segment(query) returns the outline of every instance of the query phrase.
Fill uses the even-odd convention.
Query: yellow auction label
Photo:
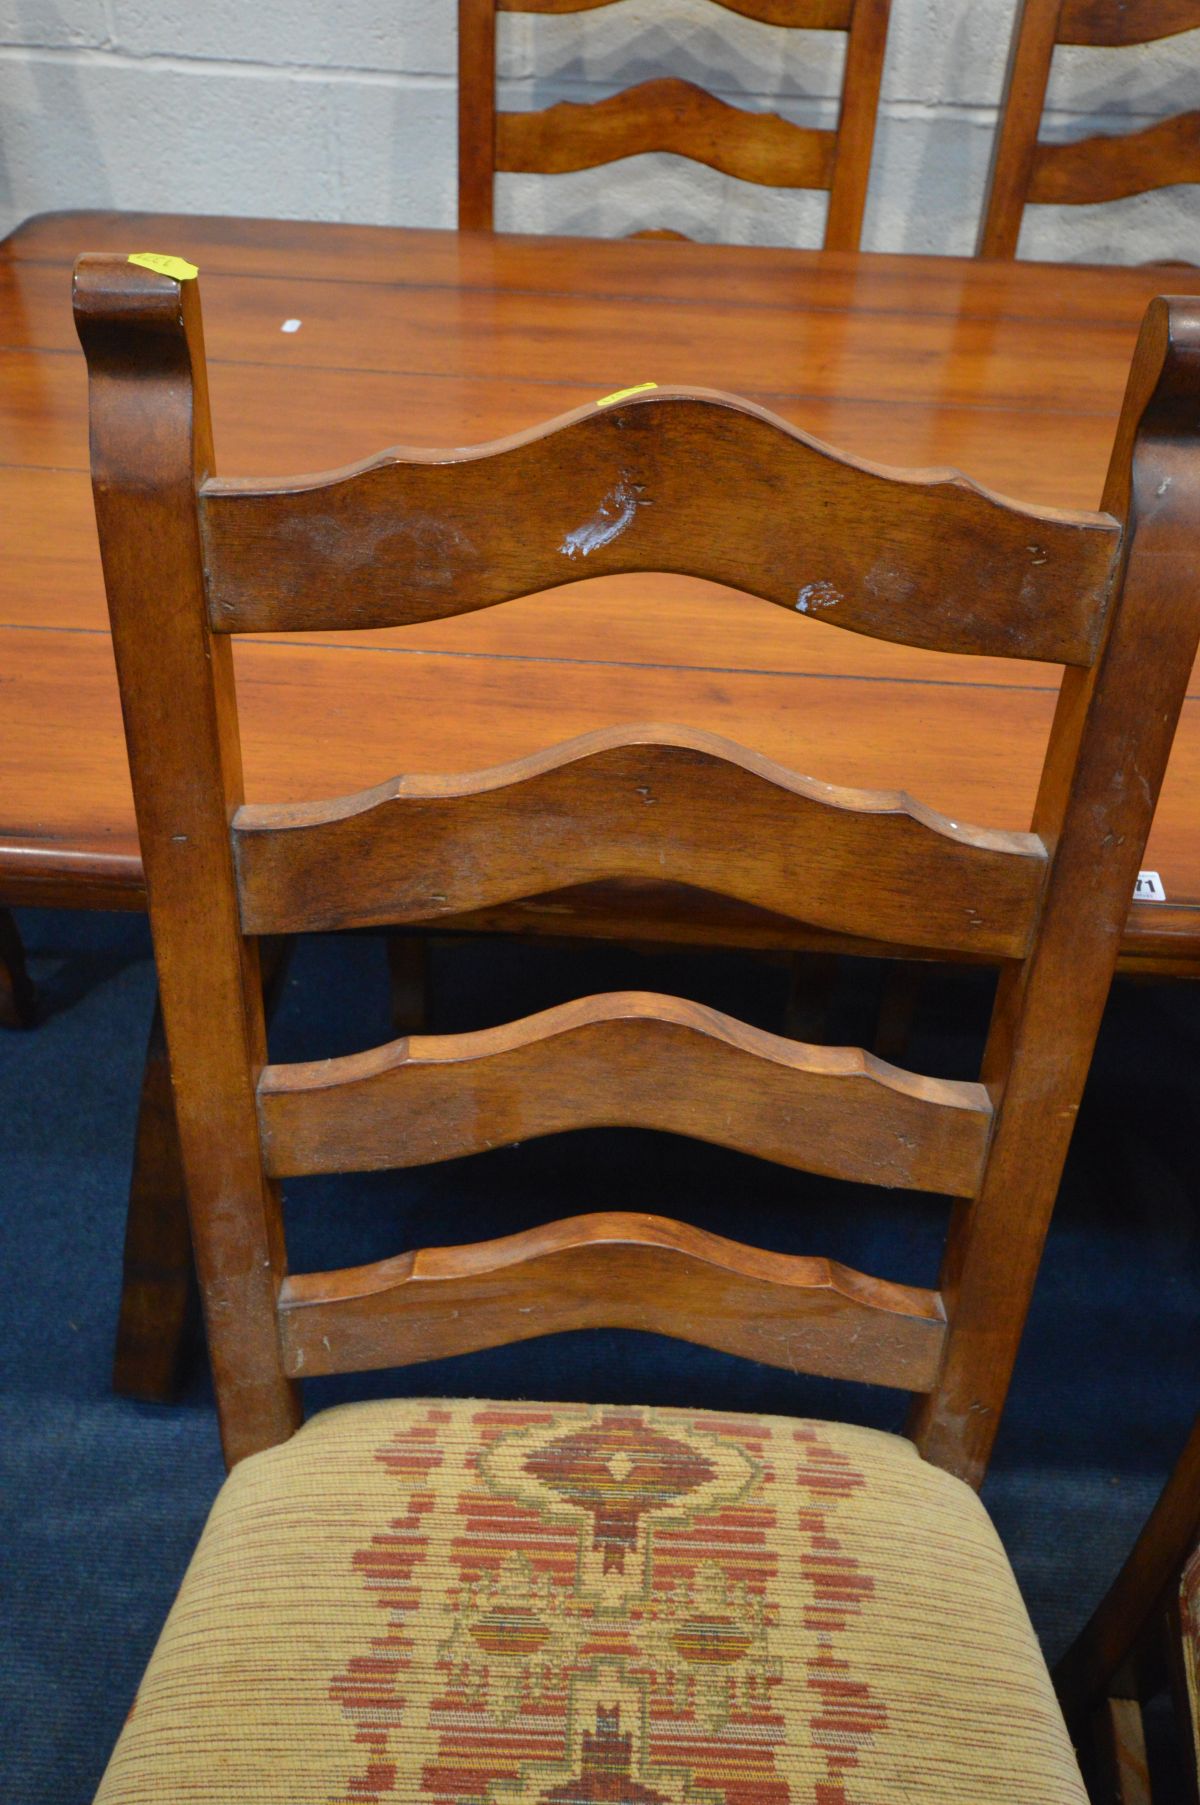
[[[650,381],[619,390],[598,400],[595,405],[599,407],[606,407],[643,393],[657,389],[658,383]]]
[[[154,253],[140,253],[130,255],[127,260],[130,264],[146,268],[154,272],[182,281],[194,279],[198,276],[198,267],[181,258],[169,255]]]

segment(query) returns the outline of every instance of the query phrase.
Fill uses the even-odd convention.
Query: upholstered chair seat
[[[418,1400],[350,1405],[319,1414],[286,1443],[244,1460],[224,1484],[98,1795],[104,1805],[374,1805],[375,1800],[448,1805],[915,1805],[1085,1805],[1085,1793],[1043,1660],[1002,1546],[976,1494],[898,1437],[833,1423],[672,1409]]]

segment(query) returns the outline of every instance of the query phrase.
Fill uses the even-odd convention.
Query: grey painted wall
[[[455,216],[455,0],[62,0],[0,0],[0,231],[45,209],[103,206],[451,226]],[[1015,0],[895,0],[864,243],[870,249],[966,253],[972,249]],[[562,18],[505,18],[501,27],[502,105],[598,97],[666,67],[744,105],[771,107],[803,122],[832,123],[840,71],[841,37],[772,30],[698,0],[625,0],[612,8]],[[650,157],[554,180],[501,177],[497,224],[513,229],[614,233],[667,224],[701,238],[811,245],[820,240],[825,199],[752,189],[669,158]],[[1199,103],[1200,31],[1130,51],[1059,50],[1044,133],[1065,138],[1139,126]],[[1177,188],[1095,209],[1037,209],[1026,218],[1022,255],[1131,262],[1159,256],[1200,260],[1200,189]]]

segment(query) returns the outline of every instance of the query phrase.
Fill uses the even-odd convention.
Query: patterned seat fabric
[[[222,1489],[100,1789],[102,1805],[318,1805],[765,1805],[1086,1804],[1086,1796],[1037,1643],[1001,1545],[978,1499],[964,1484],[925,1464],[904,1439],[830,1423],[677,1410],[507,1403],[409,1401],[345,1406],[315,1417],[287,1444],[241,1463]]]
[[[1190,1728],[1193,1741],[1196,1771],[1200,1775],[1200,1546],[1198,1546],[1185,1566],[1180,1585],[1181,1624],[1183,1640],[1183,1655],[1191,1718]]]

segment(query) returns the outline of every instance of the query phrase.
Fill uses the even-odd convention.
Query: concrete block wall
[[[36,211],[77,207],[143,208],[451,227],[455,218],[455,0],[182,0],[0,0],[0,232]],[[973,247],[1015,0],[895,0],[864,243],[870,249],[968,254]],[[558,18],[506,17],[501,23],[501,105],[596,98],[664,69],[695,79],[737,104],[771,108],[803,122],[832,123],[840,75],[840,36],[773,30],[700,0],[625,0],[611,8]],[[820,241],[825,199],[757,190],[667,157],[647,158],[552,180],[501,177],[497,223],[516,230],[621,233],[649,225],[671,225],[699,238],[814,245]],[[1130,51],[1058,50],[1044,133],[1070,139],[1098,130],[1132,130],[1195,104],[1200,80],[1200,31]],[[1155,256],[1200,260],[1200,188],[1181,187],[1095,209],[1038,208],[1028,215],[1020,250],[1029,256],[1135,262]]]

